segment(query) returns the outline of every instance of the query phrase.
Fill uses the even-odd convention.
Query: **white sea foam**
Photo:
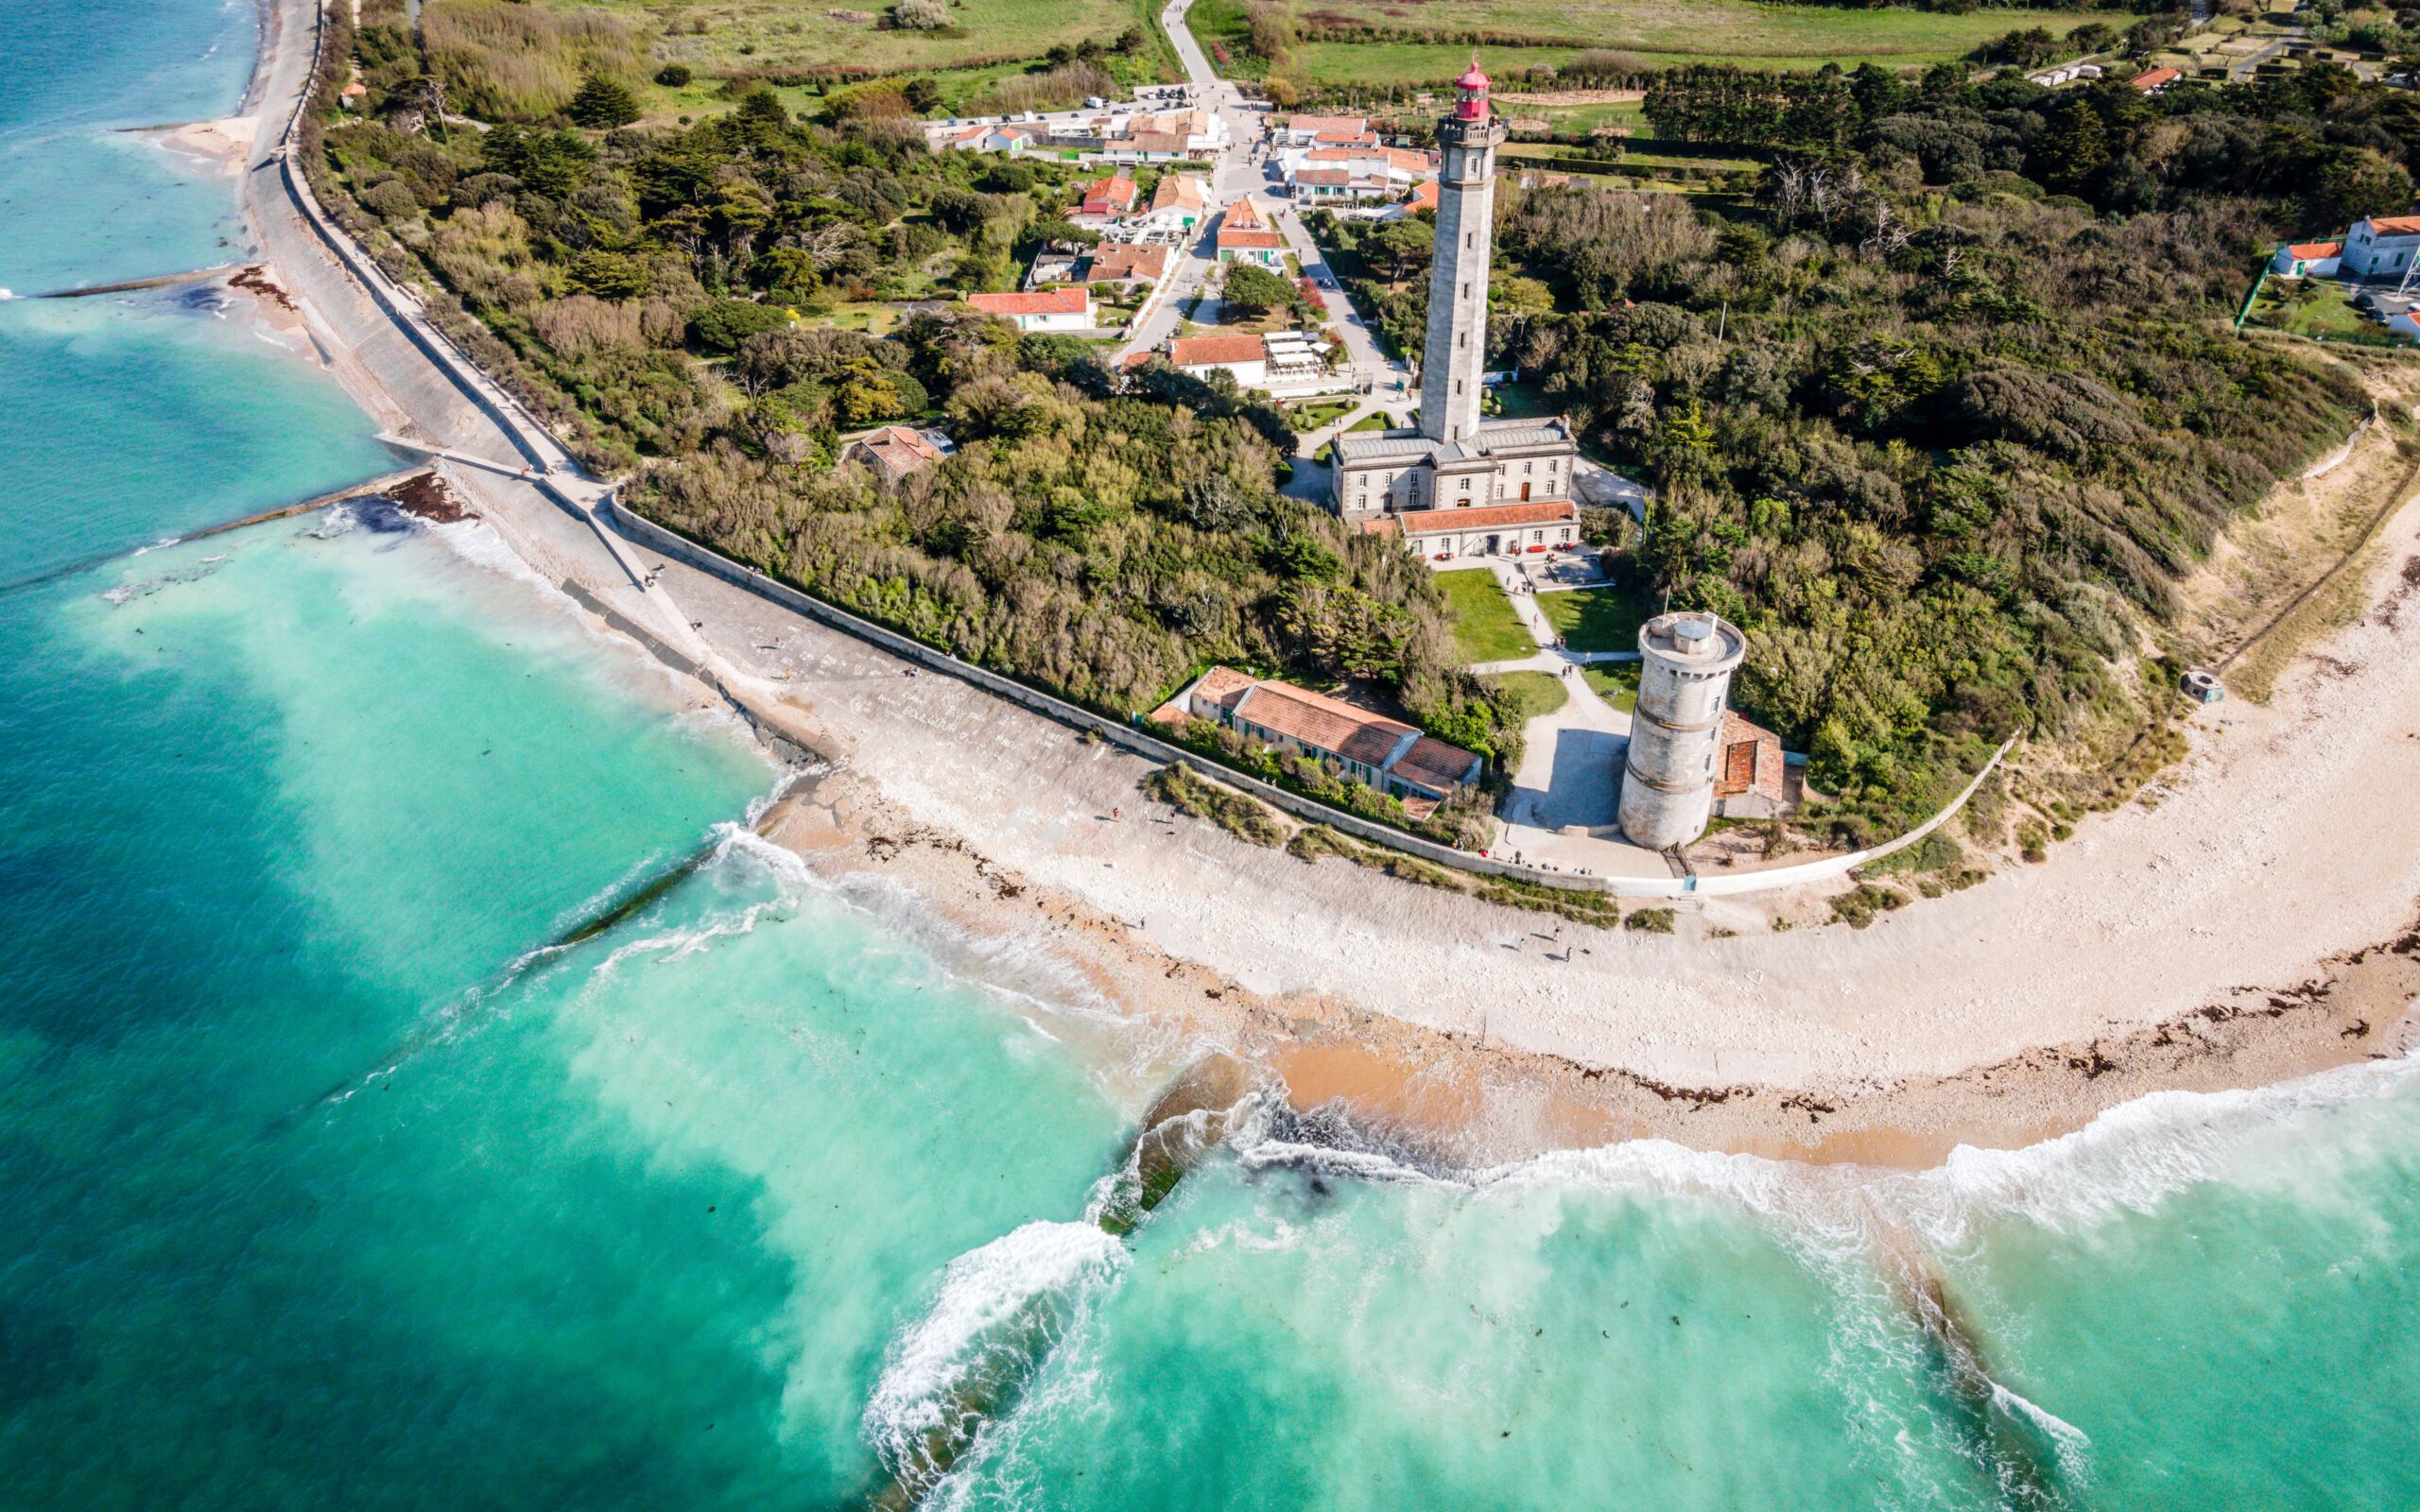
[[[1124,1246],[1091,1223],[1036,1221],[958,1257],[949,1264],[930,1308],[895,1338],[862,1418],[865,1436],[892,1473],[912,1476],[928,1468],[925,1443],[935,1431],[971,1436],[979,1424],[965,1418],[970,1398],[994,1398],[1005,1383],[1038,1369],[1054,1346],[1077,1327],[1130,1263]]]
[[[2088,1487],[2091,1479],[2090,1438],[2084,1432],[1996,1381],[1987,1378],[1995,1408],[2009,1417],[2026,1421],[2050,1440],[2060,1471],[2071,1486],[2079,1490]]]
[[[225,553],[202,558],[192,565],[164,572],[153,577],[125,582],[103,592],[97,596],[118,608],[134,600],[151,595],[167,588],[199,581],[216,573],[227,559]]]
[[[336,539],[351,533],[360,525],[360,517],[350,503],[338,503],[325,510],[320,523],[304,534],[310,539],[324,541]]]
[[[2162,1091],[2110,1109],[2075,1133],[2018,1150],[1957,1149],[1939,1170],[1882,1179],[1880,1190],[1938,1247],[1958,1250],[1971,1242],[1977,1218],[2010,1215],[2058,1231],[2081,1231],[2125,1213],[2146,1213],[2190,1186],[2221,1180],[2260,1189],[2283,1182],[2301,1192],[2311,1188],[2312,1161],[2339,1159],[2345,1141],[2296,1138],[2296,1131],[2322,1118],[2345,1114],[2420,1086],[2420,1062],[2401,1060],[2358,1063],[2268,1088],[2211,1092]]]

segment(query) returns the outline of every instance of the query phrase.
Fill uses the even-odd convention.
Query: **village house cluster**
[[[1096,100],[1080,111],[1028,112],[1014,116],[954,119],[925,123],[926,138],[935,150],[969,150],[1010,154],[1042,153],[1080,162],[1130,164],[1161,164],[1215,159],[1230,143],[1229,128],[1217,112],[1187,104],[1158,108],[1144,102],[1116,103]]]

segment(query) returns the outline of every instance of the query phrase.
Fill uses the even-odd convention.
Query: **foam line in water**
[[[1939,1248],[1965,1248],[1979,1217],[2012,1216],[2058,1231],[2080,1231],[2128,1212],[2150,1212],[2166,1199],[2199,1183],[2256,1177],[2257,1156],[2274,1142],[2263,1138],[2290,1125],[2420,1091],[2420,1061],[2402,1059],[2348,1065],[2273,1087],[2215,1092],[2162,1091],[2113,1108],[2075,1133],[2014,1151],[1959,1147],[1938,1170],[1885,1178],[1876,1184]]]
[[[734,914],[712,917],[698,925],[667,931],[621,945],[597,966],[599,974],[609,974],[631,955],[654,953],[678,958],[719,938],[749,932],[763,919],[794,904],[799,888],[820,885],[796,855],[759,838],[742,825],[726,823],[715,827],[706,844],[598,915],[570,928],[555,939],[516,955],[495,976],[445,1005],[370,1070],[341,1082],[295,1111],[297,1119],[316,1109],[341,1104],[430,1049],[454,1040],[493,1003],[538,969],[640,917],[690,878],[721,863],[739,862],[777,881],[777,897],[754,902]]]
[[[1036,1221],[959,1257],[949,1264],[931,1307],[894,1342],[863,1416],[864,1434],[899,1488],[912,1501],[930,1489],[975,1443],[984,1425],[1012,1405],[1062,1339],[1078,1326],[1131,1263],[1122,1243],[1092,1223]]]

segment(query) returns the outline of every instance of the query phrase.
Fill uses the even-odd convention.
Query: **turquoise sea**
[[[1010,958],[963,959],[940,929],[878,894],[837,894],[746,831],[779,775],[726,720],[689,712],[650,663],[590,635],[474,529],[418,527],[374,506],[144,551],[180,530],[293,501],[392,465],[344,397],[190,295],[0,303],[0,1508],[821,1508],[861,1504],[969,1400],[1002,1403],[928,1503],[959,1507],[2406,1508],[2420,1504],[2420,1078],[2378,1064],[2262,1093],[2152,1098],[2063,1142],[1913,1175],[1857,1176],[1634,1143],[1471,1175],[1422,1171],[1280,1118],[1256,1119],[1122,1243],[1081,1220],[1174,1055]],[[191,179],[117,127],[229,111],[250,68],[252,8],[215,0],[13,0],[0,27],[0,284],[22,292],[210,264],[236,238],[226,181]],[[700,851],[706,862],[642,912],[567,950],[545,948],[579,920]],[[1927,1331],[1925,1268],[1961,1330]]]

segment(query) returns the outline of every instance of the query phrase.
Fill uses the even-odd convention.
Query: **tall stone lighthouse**
[[[1729,682],[1745,657],[1746,642],[1742,631],[1710,612],[1663,613],[1640,629],[1641,677],[1618,801],[1618,824],[1633,843],[1657,850],[1693,842],[1706,830],[1718,777]]]
[[[1457,83],[1458,98],[1453,112],[1437,123],[1440,162],[1439,198],[1423,366],[1419,431],[1431,441],[1462,442],[1478,431],[1485,358],[1488,282],[1493,223],[1493,180],[1496,149],[1509,134],[1506,123],[1493,116],[1489,103],[1491,81],[1475,60]]]

